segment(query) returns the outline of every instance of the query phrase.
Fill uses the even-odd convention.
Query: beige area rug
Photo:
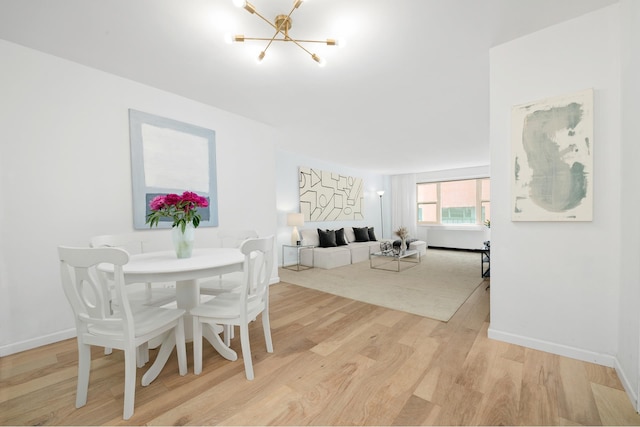
[[[427,317],[446,322],[450,319],[471,294],[482,282],[480,262],[480,254],[469,252],[433,249],[427,249],[427,255],[422,257],[421,263],[408,268],[412,264],[401,262],[401,272],[371,269],[368,261],[328,270],[320,269],[310,269],[297,272],[280,268],[279,273],[281,281],[360,301]],[[385,268],[396,269],[395,260],[392,264],[384,265]],[[375,267],[381,261],[374,260]]]

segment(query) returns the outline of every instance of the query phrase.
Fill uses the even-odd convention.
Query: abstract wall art
[[[513,107],[512,114],[512,221],[591,221],[593,214],[593,89],[588,90]]]
[[[364,220],[363,207],[363,179],[354,177],[300,166],[299,171],[300,212],[304,214],[305,221],[313,222],[324,221],[353,220]]]
[[[146,223],[146,216],[150,213],[149,202],[157,195],[173,193],[181,194],[185,191],[191,191],[208,199],[209,204],[208,208],[198,208],[201,218],[200,226],[218,226],[215,131],[186,123],[130,109],[129,114],[131,153],[133,208],[134,229],[150,228]],[[158,224],[158,228],[171,228],[173,221],[169,218],[162,218]]]

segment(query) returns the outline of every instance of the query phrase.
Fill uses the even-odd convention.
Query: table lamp
[[[293,229],[291,237],[291,245],[295,245],[299,244],[300,239],[300,235],[297,227],[304,225],[304,215],[301,213],[289,213],[287,217],[287,226],[293,226]]]

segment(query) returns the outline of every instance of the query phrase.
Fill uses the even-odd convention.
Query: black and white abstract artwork
[[[513,107],[512,112],[512,221],[591,221],[593,214],[593,89]]]
[[[335,221],[344,220],[364,220],[363,207],[363,179],[306,167],[299,167],[300,212],[304,214],[305,222]]]

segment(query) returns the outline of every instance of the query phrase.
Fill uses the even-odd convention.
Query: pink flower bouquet
[[[150,227],[157,226],[160,219],[164,217],[173,219],[172,227],[180,226],[184,233],[187,223],[191,222],[196,229],[201,221],[201,216],[197,211],[197,207],[208,207],[208,200],[204,197],[200,196],[192,192],[186,191],[181,195],[174,194],[160,195],[155,197],[150,203],[150,208],[152,212],[147,216],[146,223],[150,223]]]

